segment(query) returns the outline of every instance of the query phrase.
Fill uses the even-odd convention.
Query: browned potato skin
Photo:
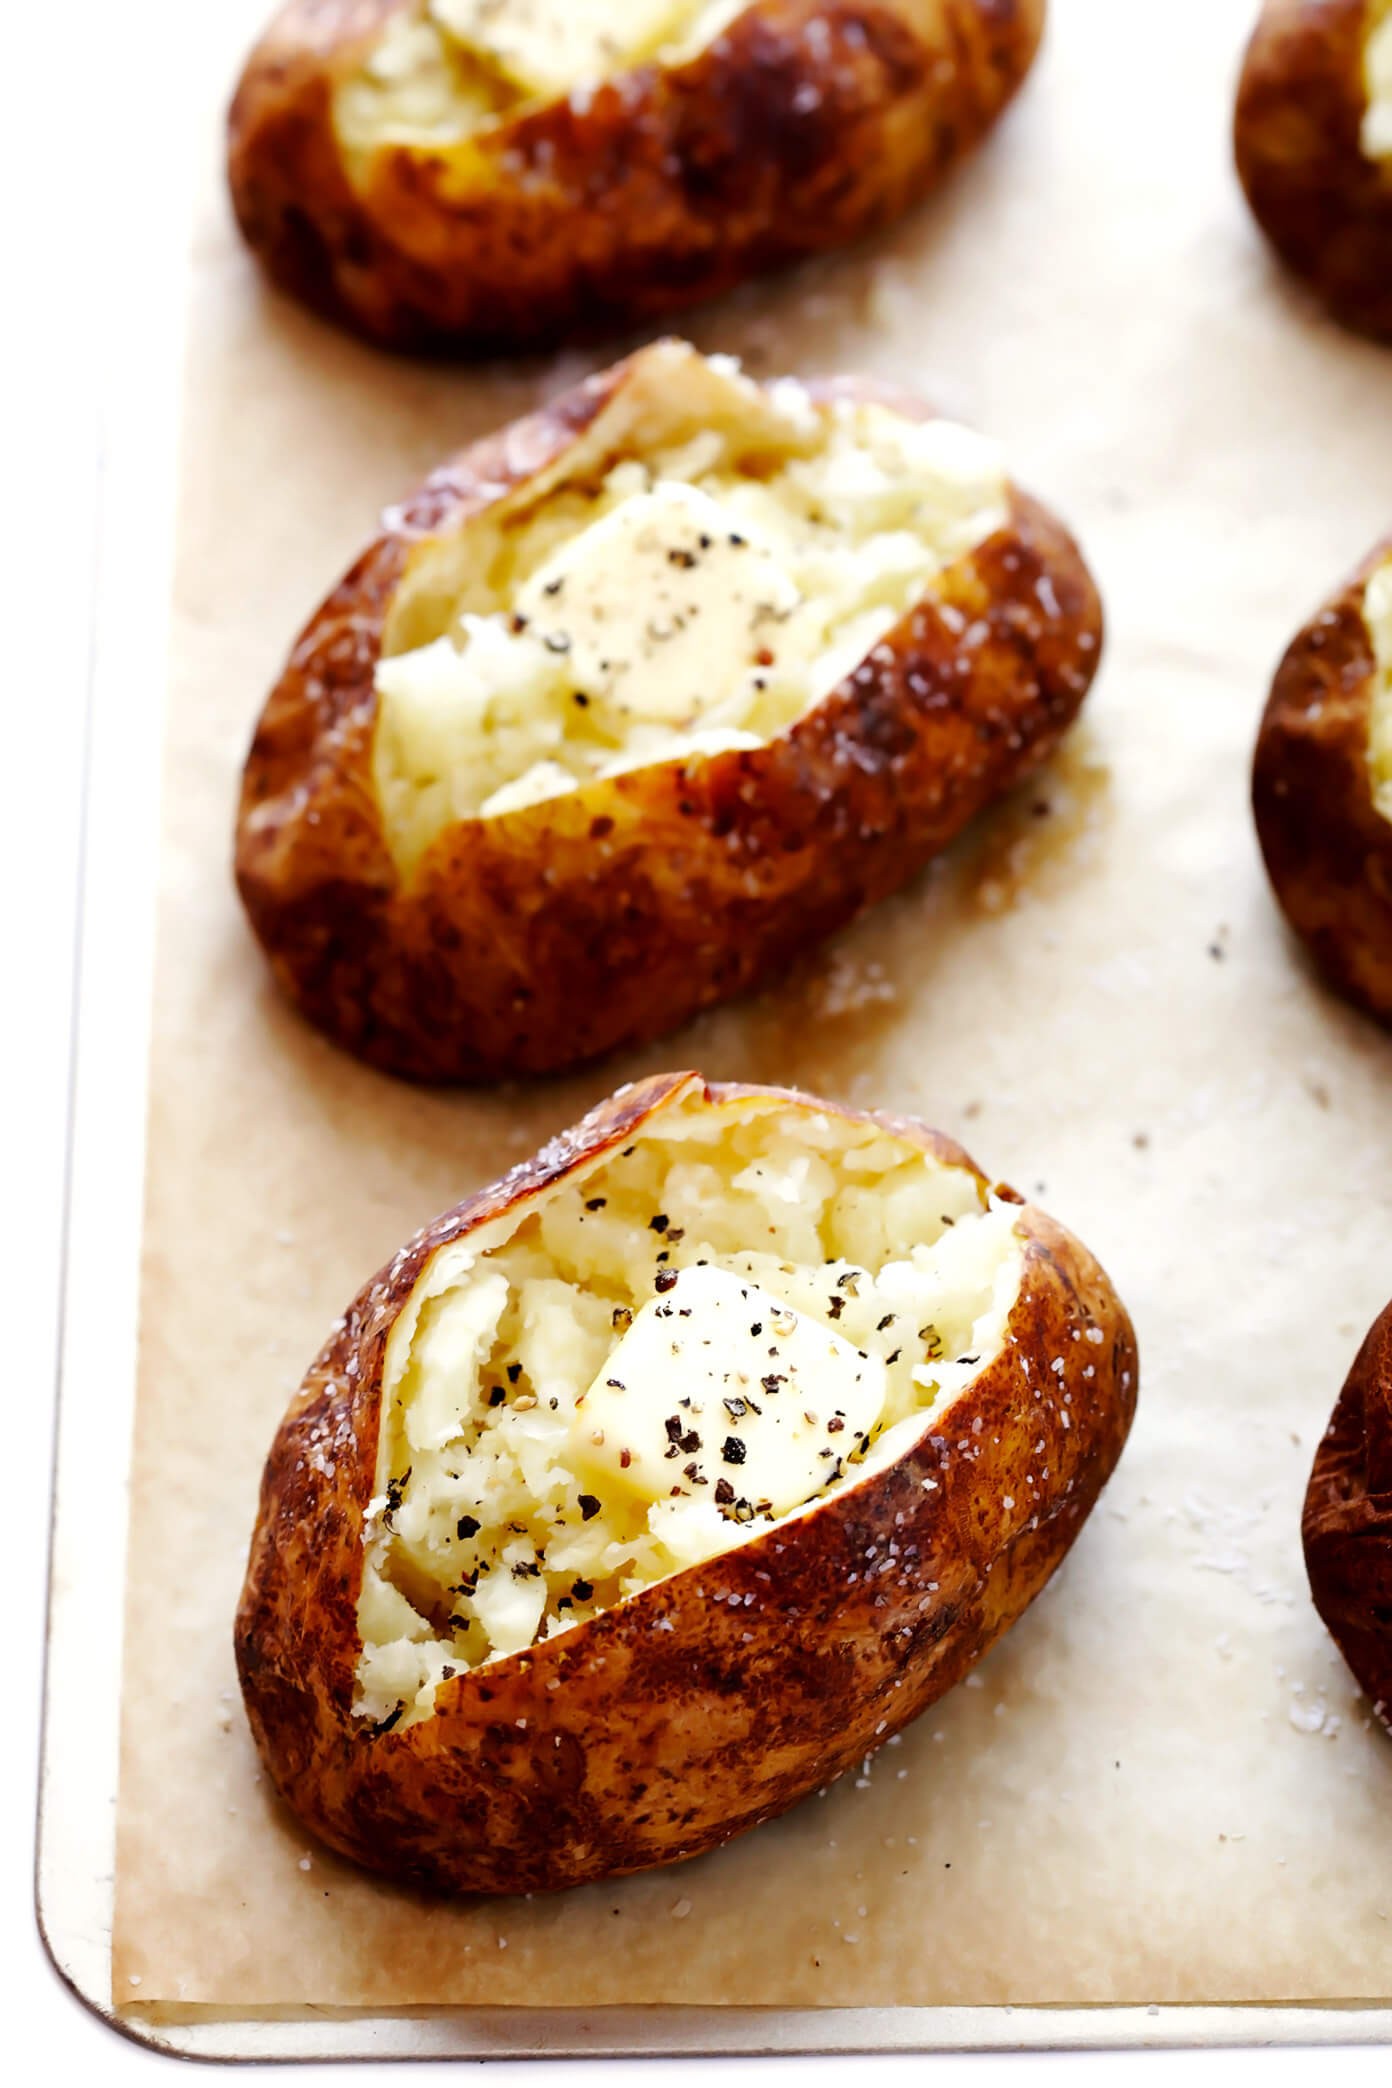
[[[1392,549],[1390,536],[1297,636],[1278,669],[1259,733],[1253,774],[1253,807],[1266,866],[1279,903],[1326,978],[1344,996],[1392,1027],[1392,824],[1375,809],[1367,761],[1375,661],[1362,606],[1368,580]]]
[[[1392,171],[1364,157],[1358,137],[1366,101],[1362,68],[1368,0],[1268,0],[1248,49],[1237,98],[1234,144],[1240,178],[1257,221],[1289,266],[1308,281],[1337,318],[1348,327],[1392,341]]]
[[[984,135],[1028,72],[1042,32],[1046,0],[755,0],[710,49],[677,69],[646,65],[602,86],[585,105],[530,106],[487,138],[493,177],[466,204],[448,199],[438,157],[400,145],[380,149],[361,192],[351,184],[332,124],[333,85],[354,67],[403,0],[289,0],[249,59],[229,114],[229,178],[242,233],[283,288],[373,340],[399,348],[479,351],[542,345],[669,313],[788,260],[848,242],[905,211]],[[825,25],[826,43],[809,40],[811,24]]]
[[[828,1500],[807,1519],[660,1583],[573,1632],[444,1684],[433,1717],[402,1730],[369,1729],[351,1715],[365,1506],[373,1494],[384,1350],[393,1323],[433,1251],[559,1180],[579,1162],[625,1143],[663,1100],[685,1087],[716,1101],[762,1090],[704,1085],[696,1074],[669,1074],[620,1091],[530,1162],[437,1220],[362,1290],[308,1374],[270,1451],[236,1628],[238,1668],[253,1733],[274,1786],[316,1835],[365,1866],[441,1891],[509,1893],[556,1888],[693,1857],[780,1813],[876,1748],[963,1677],[1039,1593],[1065,1555],[1121,1454],[1134,1412],[1138,1365],[1133,1326],[1103,1271],[1083,1246],[1042,1212],[1021,1204],[1026,1268],[1002,1353],[952,1408],[946,1435],[928,1435],[896,1464]],[[908,1119],[841,1115],[882,1123],[947,1162],[974,1166],[954,1143]],[[1047,1373],[1055,1403],[1036,1397]]]
[[[1356,1358],[1315,1461],[1304,1510],[1302,1531],[1307,1568],[1315,1605],[1382,1722],[1392,1731],[1392,1309],[1390,1305],[1375,1323]]]
[[[759,748],[640,769],[500,818],[459,822],[439,837],[404,886],[384,840],[371,769],[376,667],[385,612],[415,538],[447,529],[560,454],[625,379],[623,363],[449,462],[400,508],[308,625],[262,715],[246,765],[235,854],[239,891],[280,984],[312,1022],[372,1064],[421,1081],[467,1082],[555,1070],[664,1034],[704,1007],[752,987],[901,884],[1054,747],[1080,708],[1100,655],[1103,616],[1093,582],[1071,537],[1045,508],[1015,491],[1009,525],[950,569],[917,637],[907,617],[858,673],[784,733]],[[884,397],[901,411],[927,412],[898,395],[844,380],[822,388]]]

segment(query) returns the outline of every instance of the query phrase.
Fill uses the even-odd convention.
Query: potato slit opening
[[[361,179],[373,152],[397,145],[425,151],[460,143],[533,105],[560,100],[653,60],[680,65],[707,47],[748,6],[748,0],[627,0],[620,10],[609,0],[418,0],[393,16],[336,88],[334,123],[354,175]]]
[[[551,469],[417,550],[389,607],[376,679],[375,781],[389,843],[404,875],[452,823],[511,814],[640,767],[765,746],[863,666],[949,567],[1006,522],[1008,491],[997,447],[948,421],[916,421],[882,406],[845,399],[817,404],[793,381],[760,388],[727,361],[669,342],[640,357],[603,413]]]
[[[367,1513],[355,1713],[378,1726],[429,1717],[442,1680],[556,1637],[663,1580],[794,1520],[904,1453],[1000,1353],[1024,1266],[1014,1207],[994,1202],[968,1167],[947,1164],[884,1128],[766,1097],[711,1103],[686,1093],[650,1117],[628,1146],[586,1164],[512,1213],[436,1251],[391,1332],[385,1357],[376,1493]]]
[[[1369,724],[1369,761],[1373,799],[1376,810],[1386,819],[1392,820],[1392,555],[1371,576],[1364,595],[1363,616],[1372,641],[1374,665]]]
[[[1361,128],[1361,150],[1369,160],[1392,162],[1392,0],[1373,0],[1369,15],[1369,30],[1363,55],[1363,82],[1366,99]]]

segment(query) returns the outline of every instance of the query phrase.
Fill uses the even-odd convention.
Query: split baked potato
[[[652,346],[452,460],[399,508],[303,632],[258,725],[245,772],[236,845],[238,887],[278,981],[314,1023],[373,1064],[423,1080],[470,1081],[552,1070],[663,1034],[706,1006],[752,986],[906,879],[1054,747],[1081,704],[1100,656],[1101,607],[1077,548],[1055,518],[1008,482],[994,446],[897,395],[857,382],[753,384],[729,362],[670,341]]]
[[[843,1110],[789,1090],[707,1085],[687,1072],[621,1090],[539,1155],[430,1225],[358,1294],[310,1370],[271,1447],[236,1625],[236,1656],[250,1725],[274,1787],[314,1833],[362,1865],[436,1890],[509,1893],[561,1887],[692,1857],[783,1811],[876,1748],[962,1677],[1038,1594],[1068,1550],[1120,1455],[1134,1413],[1138,1363],[1131,1322],[1102,1270],[1080,1243],[922,1124]]]
[[[1253,804],[1259,837],[1273,888],[1289,920],[1334,988],[1385,1024],[1392,1025],[1392,542],[1389,536],[1294,640],[1276,675],[1258,738],[1254,765]]]
[[[240,229],[281,286],[380,343],[408,349],[513,349],[652,318],[723,290],[777,263],[847,242],[905,210],[987,131],[1029,70],[1042,32],[1045,0],[626,0],[621,8],[605,0],[289,0],[247,63],[229,118],[229,182]]]
[[[1352,1368],[1315,1461],[1303,1515],[1303,1542],[1314,1603],[1379,1718],[1392,1732],[1392,1309],[1389,1305],[1372,1328]]]
[[[1288,265],[1309,282],[1340,322],[1375,337],[1392,341],[1392,0],[1268,0],[1249,47],[1237,97],[1234,142],[1240,178],[1259,224]]]

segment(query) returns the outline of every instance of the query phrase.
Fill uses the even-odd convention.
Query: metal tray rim
[[[160,2052],[208,2060],[342,2060],[1155,2049],[1392,2044],[1392,2004],[1366,2004],[768,2010],[703,2008],[525,2009],[235,2013],[114,2005],[110,1982],[121,1661],[120,1633],[93,1633],[82,1618],[112,1611],[109,1560],[124,1557],[132,1439],[149,1004],[152,984],[163,704],[130,702],[130,662],[139,661],[144,686],[158,690],[172,572],[191,185],[169,184],[165,172],[182,139],[164,131],[161,149],[123,167],[123,224],[140,227],[146,267],[141,299],[109,302],[116,315],[103,364],[103,444],[87,699],[62,1284],[35,1892],[39,1933],[58,1976],[81,2003],[118,2033]],[[183,106],[189,133],[202,97],[191,94]]]

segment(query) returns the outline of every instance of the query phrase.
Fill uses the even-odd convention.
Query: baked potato
[[[1375,1323],[1354,1362],[1315,1461],[1303,1515],[1303,1543],[1314,1603],[1379,1718],[1392,1733],[1392,1309],[1390,1305]]]
[[[708,1085],[681,1072],[621,1090],[538,1156],[430,1225],[358,1294],[309,1372],[270,1450],[235,1632],[249,1723],[274,1787],[318,1837],[367,1867],[440,1891],[510,1893],[555,1888],[692,1857],[781,1812],[877,1747],[960,1679],[1038,1594],[1070,1547],[1121,1452],[1135,1408],[1138,1354],[1128,1316],[1093,1256],[1052,1220],[986,1179],[958,1147],[913,1121],[850,1112],[788,1090]]]
[[[1263,230],[1287,264],[1308,282],[1342,324],[1384,340],[1392,340],[1392,0],[1267,0],[1248,50],[1237,97],[1235,128],[1236,165],[1252,209]]]
[[[865,383],[754,385],[732,363],[668,341],[652,346],[452,460],[399,508],[300,636],[257,729],[245,772],[236,845],[238,887],[278,980],[313,1022],[373,1064],[423,1080],[472,1081],[551,1070],[649,1039],[761,979],[902,882],[1055,745],[1081,704],[1098,660],[1102,617],[1090,575],[1061,524],[1007,481],[993,445]]]
[[[621,9],[604,0],[289,0],[249,59],[229,114],[229,171],[233,204],[244,236],[283,288],[376,341],[403,349],[492,350],[544,344],[652,318],[717,293],[778,263],[847,242],[903,212],[987,131],[1029,70],[1042,32],[1045,0],[627,0]]]
[[[1332,986],[1385,1024],[1392,1024],[1392,541],[1389,536],[1294,640],[1276,675],[1258,738],[1253,781],[1254,816],[1269,875],[1280,904]]]

